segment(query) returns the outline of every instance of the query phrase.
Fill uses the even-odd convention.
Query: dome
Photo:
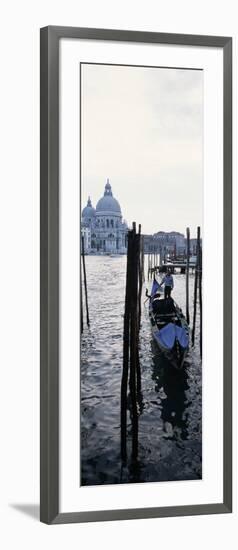
[[[96,213],[95,208],[92,207],[92,205],[90,197],[88,197],[87,206],[83,209],[82,213],[82,217],[85,218],[90,218],[95,217]]]
[[[118,214],[121,215],[121,210],[119,202],[113,197],[111,187],[108,178],[105,187],[104,196],[99,200],[96,206],[96,212],[99,213],[105,212],[114,214]]]

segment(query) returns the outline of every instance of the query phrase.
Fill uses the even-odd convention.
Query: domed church
[[[122,254],[126,253],[127,247],[127,236],[128,228],[126,223],[122,220],[122,216],[120,204],[113,196],[109,180],[108,178],[105,187],[104,194],[97,203],[96,208],[93,208],[90,197],[88,199],[87,205],[82,211],[82,220],[81,229],[85,244],[85,252],[89,253],[110,254]]]

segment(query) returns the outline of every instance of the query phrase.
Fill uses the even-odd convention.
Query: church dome
[[[88,197],[87,206],[83,209],[82,213],[82,217],[85,218],[91,218],[95,217],[96,213],[95,207],[94,209],[92,206],[92,205],[90,197]]]
[[[104,196],[99,200],[96,206],[96,211],[97,213],[101,213],[105,212],[113,214],[117,214],[121,215],[121,210],[119,202],[113,197],[111,187],[108,178],[105,187]]]

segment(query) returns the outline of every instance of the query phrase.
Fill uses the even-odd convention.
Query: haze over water
[[[200,479],[202,475],[202,368],[199,352],[199,306],[197,313],[197,325],[195,347],[190,349],[186,361],[184,371],[179,373],[173,372],[153,342],[148,314],[148,303],[144,304],[146,287],[151,288],[151,281],[145,282],[142,297],[142,325],[140,333],[140,360],[142,383],[142,398],[140,403],[138,461],[133,465],[130,459],[131,445],[130,439],[131,421],[128,413],[128,464],[122,468],[120,453],[120,395],[123,349],[123,323],[126,270],[126,257],[85,256],[86,263],[90,321],[90,328],[84,327],[81,344],[81,484],[88,485],[136,482],[145,482]],[[185,275],[175,274],[173,297],[185,314]],[[190,276],[190,317],[192,320],[194,276]],[[145,261],[145,274],[147,274],[147,255]]]

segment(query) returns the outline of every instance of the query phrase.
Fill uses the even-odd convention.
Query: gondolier
[[[173,290],[174,286],[173,276],[172,275],[170,271],[168,271],[162,280],[161,285],[161,287],[164,283],[164,298],[170,298],[172,290]]]

